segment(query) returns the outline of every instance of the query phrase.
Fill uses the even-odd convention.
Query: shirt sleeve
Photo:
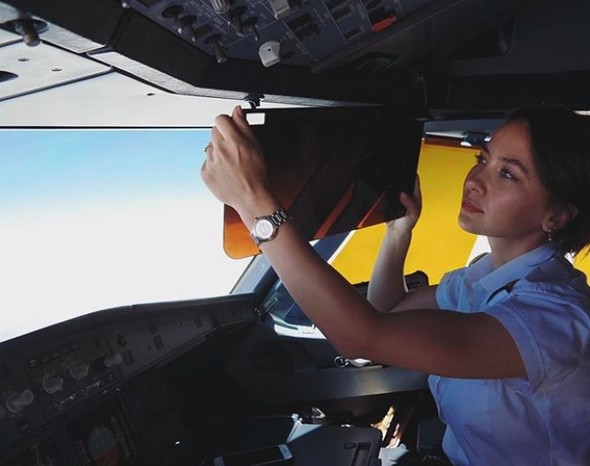
[[[528,384],[520,384],[517,389],[527,391],[534,391],[544,382],[550,380],[562,380],[579,366],[585,355],[590,337],[590,319],[588,314],[578,303],[563,296],[538,289],[520,290],[515,289],[506,300],[489,308],[486,312],[498,319],[511,335],[517,346],[526,369],[528,380]]]
[[[436,298],[437,304],[440,309],[456,309],[458,304],[458,299],[457,290],[460,290],[459,282],[462,278],[462,269],[452,271],[444,274],[436,290]]]

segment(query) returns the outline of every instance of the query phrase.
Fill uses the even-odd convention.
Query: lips
[[[483,213],[483,211],[479,207],[467,200],[462,201],[462,209],[468,212],[473,213]]]

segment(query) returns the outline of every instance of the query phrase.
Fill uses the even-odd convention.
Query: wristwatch
[[[273,239],[276,237],[279,228],[289,217],[285,209],[282,207],[267,216],[255,217],[250,236],[255,244],[258,246],[262,243]]]

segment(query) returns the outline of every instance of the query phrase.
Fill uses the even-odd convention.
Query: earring
[[[550,243],[553,239],[553,236],[555,232],[555,228],[551,227],[547,232],[547,239]]]

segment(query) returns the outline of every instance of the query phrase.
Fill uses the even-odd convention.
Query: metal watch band
[[[275,227],[278,227],[284,223],[289,217],[286,211],[283,207],[280,207],[280,208],[268,216]]]

